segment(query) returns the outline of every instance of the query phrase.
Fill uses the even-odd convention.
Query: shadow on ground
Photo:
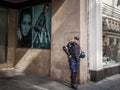
[[[8,69],[10,70],[0,70],[0,90],[71,90],[68,86],[70,85],[64,82],[60,81],[59,82],[52,79],[48,77],[38,75],[34,73],[34,74],[29,72],[25,72],[18,70],[12,69]]]

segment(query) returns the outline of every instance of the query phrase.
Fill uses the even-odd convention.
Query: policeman
[[[65,45],[63,48],[64,52],[65,51],[69,58],[69,62],[71,73],[70,80],[71,78],[71,87],[76,90],[77,90],[77,82],[76,78],[77,80],[77,75],[79,68],[80,54],[79,38],[80,37],[74,37],[74,41],[73,42],[69,42],[66,47]]]

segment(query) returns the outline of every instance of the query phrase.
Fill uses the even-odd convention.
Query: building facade
[[[103,55],[103,44],[105,41],[106,45],[108,45],[113,42],[116,47],[119,48],[119,41],[120,43],[119,36],[119,31],[120,27],[119,20],[119,4],[117,4],[117,0],[42,0],[38,2],[36,2],[32,1],[18,4],[12,4],[9,7],[5,8],[5,6],[0,9],[4,11],[0,16],[4,16],[2,14],[8,15],[5,18],[7,19],[2,26],[2,17],[0,17],[1,29],[2,30],[6,31],[4,34],[4,40],[1,40],[1,54],[3,57],[0,61],[0,68],[9,68],[13,67],[17,69],[29,71],[40,74],[41,75],[45,75],[58,79],[69,82],[70,78],[69,79],[70,73],[68,59],[62,48],[65,44],[66,45],[71,39],[72,41],[74,36],[80,36],[80,45],[82,49],[86,54],[86,58],[80,60],[80,68],[78,77],[80,84],[83,84],[90,80],[94,81],[98,81],[103,79],[104,78],[114,74],[120,73],[119,54],[119,49],[115,52],[115,48],[111,48],[110,51],[115,53],[111,54],[114,56],[109,56]],[[19,14],[23,9],[30,8],[35,12],[33,16],[32,28],[35,24],[37,15],[38,11],[43,10],[41,9],[35,9],[39,7],[41,7],[42,8],[45,3],[49,4],[50,13],[51,14],[47,14],[48,17],[50,15],[50,20],[47,19],[46,21],[48,24],[46,26],[46,30],[50,29],[50,34],[42,32],[40,33],[44,33],[43,36],[47,34],[47,37],[49,37],[44,44],[39,44],[42,45],[46,45],[45,43],[50,40],[50,49],[48,43],[46,48],[42,46],[38,48],[34,48],[33,46],[29,47],[22,48],[17,46],[17,42],[18,38],[17,35],[19,35],[17,32],[18,28]],[[39,37],[39,32],[33,36],[40,38],[42,37],[40,35]],[[41,38],[40,41],[35,41],[37,42],[41,42],[42,40]],[[50,22],[50,26],[48,25]],[[108,53],[108,55],[112,55],[110,54]],[[106,50],[105,48],[104,51]]]
[[[89,24],[89,46],[88,44],[89,50],[88,49],[89,54],[90,72],[91,80],[96,81],[98,81],[102,79],[112,75],[115,74],[120,73],[120,69],[119,56],[119,37],[120,39],[119,32],[119,28],[120,24],[119,23],[119,15],[120,17],[119,11],[120,9],[119,4],[119,0],[91,0],[89,4]],[[95,41],[93,42],[91,44],[91,41]],[[92,36],[93,34],[94,36],[94,37]],[[94,38],[95,37],[97,38]],[[96,55],[93,55],[94,54]]]

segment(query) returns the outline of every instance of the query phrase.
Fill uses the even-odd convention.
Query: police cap
[[[79,37],[77,36],[75,36],[74,39],[79,40]]]

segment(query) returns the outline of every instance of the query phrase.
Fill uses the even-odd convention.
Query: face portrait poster
[[[20,48],[35,48],[50,49],[51,35],[50,36],[51,28],[51,10],[50,3],[46,3],[42,4],[30,7],[24,8],[19,10],[18,21],[17,38],[17,47]]]

